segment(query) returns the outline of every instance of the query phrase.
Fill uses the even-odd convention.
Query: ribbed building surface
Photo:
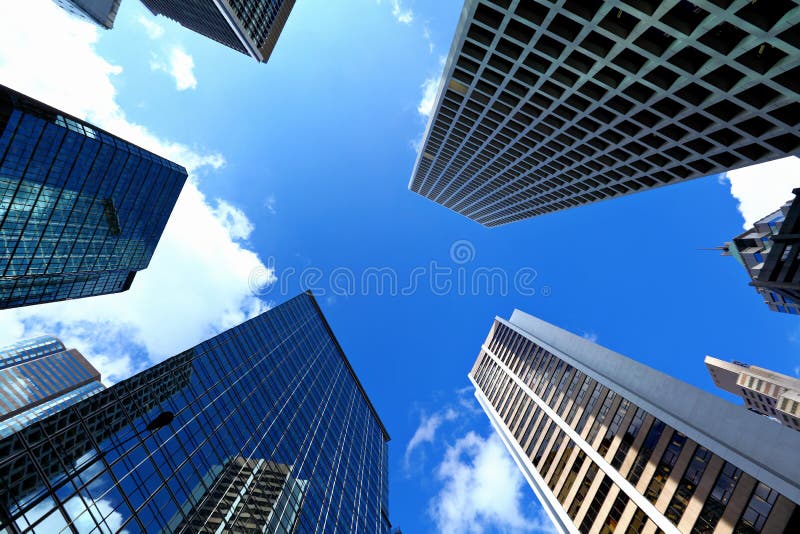
[[[618,532],[629,534],[666,532],[705,533],[772,533],[800,531],[800,468],[795,451],[800,450],[800,434],[531,316],[515,311],[510,321],[497,318],[469,376],[476,389],[476,397],[557,528],[563,532],[590,534]]]
[[[798,153],[800,149],[800,5],[797,0],[711,0],[623,1],[577,0],[466,0],[433,110],[409,186],[411,190],[480,223],[490,227]]]
[[[120,292],[129,289],[137,272],[147,267],[187,176],[184,168],[62,112],[0,85],[0,309]]]
[[[51,336],[40,336],[0,348],[0,437],[4,437],[65,408],[103,389],[99,372],[76,349],[67,349],[60,340]]]
[[[751,279],[752,284],[772,311],[800,315],[800,189],[794,189],[795,199],[787,202],[777,210],[759,220],[749,229],[735,238],[723,247],[723,255],[731,255],[744,266]]]
[[[386,534],[390,532],[388,501],[388,435],[313,297],[305,293],[246,322],[0,440],[0,530],[55,533],[62,532],[336,532]]]
[[[120,5],[121,0],[54,0],[56,4],[74,16],[94,23],[104,28],[109,29],[113,28],[114,21]]]
[[[267,62],[273,50],[296,0],[142,0],[143,4],[154,14],[163,15],[194,31],[242,53],[247,54],[261,62]]]

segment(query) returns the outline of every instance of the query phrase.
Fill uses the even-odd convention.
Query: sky
[[[0,312],[0,345],[44,332],[54,334],[89,357],[110,385],[310,288],[314,293],[390,434],[390,516],[404,532],[550,532],[552,527],[474,399],[467,375],[496,315],[507,318],[516,307],[704,389],[737,401],[714,387],[702,362],[705,355],[739,360],[800,377],[800,324],[795,316],[770,312],[750,286],[743,266],[713,250],[792,197],[791,188],[800,186],[800,160],[794,159],[691,181],[488,230],[406,189],[461,8],[461,0],[346,0],[298,0],[268,64],[262,64],[148,12],[137,0],[123,0],[113,31],[105,31],[73,18],[48,0],[0,1],[0,82],[84,119],[187,167],[190,174],[150,265],[125,293]]]

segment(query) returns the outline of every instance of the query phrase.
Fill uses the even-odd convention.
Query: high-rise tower
[[[517,310],[508,321],[497,317],[470,374],[479,402],[544,507],[560,531],[574,533],[749,533],[800,532],[800,465],[795,454],[800,448],[800,434],[630,359]]]
[[[87,531],[170,532],[341,532],[389,534],[390,530],[388,503],[388,435],[312,295],[306,293],[0,440],[0,530],[41,532]]]
[[[187,176],[185,169],[78,119],[0,85],[0,309],[119,292],[129,289],[137,272],[147,267]]]
[[[753,1],[679,0],[466,0],[409,186],[411,190],[484,225],[497,226],[551,212],[726,171],[800,152],[800,42],[797,37],[800,5],[797,0]]]
[[[5,437],[38,420],[42,419],[103,389],[99,372],[75,349],[67,349],[60,340],[51,336],[40,336],[0,348],[0,437]]]
[[[296,0],[142,0],[143,4],[154,14],[163,15],[194,31],[242,53],[249,55],[260,62],[267,62],[273,50]]]

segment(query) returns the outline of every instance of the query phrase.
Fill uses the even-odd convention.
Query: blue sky
[[[90,357],[110,383],[130,375],[307,288],[314,289],[331,324],[391,434],[391,516],[405,532],[534,532],[548,529],[547,520],[474,402],[466,376],[495,315],[507,317],[517,307],[705,389],[715,391],[701,360],[706,354],[749,362],[789,374],[800,374],[800,325],[796,317],[770,312],[747,282],[746,271],[733,260],[702,249],[717,246],[741,232],[744,223],[776,208],[800,183],[796,162],[776,169],[744,170],[727,178],[711,177],[488,230],[406,190],[423,130],[426,88],[434,88],[460,12],[461,0],[402,2],[298,0],[269,63],[265,66],[163,19],[151,16],[136,0],[124,0],[113,31],[102,31],[71,18],[46,0],[5,3],[0,21],[0,82],[71,112],[189,167],[191,176],[151,264],[128,293],[0,313],[0,341],[9,342],[43,331],[55,333]],[[509,279],[510,289],[491,288],[476,274],[493,267]]]

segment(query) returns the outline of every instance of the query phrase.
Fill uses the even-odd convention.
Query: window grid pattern
[[[496,226],[551,212],[790,155],[800,150],[797,127],[800,122],[800,43],[796,40],[798,3],[791,0],[755,3],[671,0],[646,2],[472,0],[466,6],[467,14],[456,38],[460,45],[452,56],[411,181],[410,189],[486,226]]]
[[[112,531],[173,532],[212,532],[224,525],[225,532],[250,532],[264,528],[272,532],[341,532],[388,533],[387,435],[311,296],[304,294],[0,441],[0,504],[3,508],[0,530],[10,518],[17,529],[27,532]]]
[[[130,287],[136,272],[147,267],[187,175],[185,169],[100,130],[0,85],[0,309],[123,291]]]
[[[619,395],[504,324],[496,322],[471,374],[481,392],[495,409],[546,484],[547,488],[574,521],[586,496],[591,494],[593,515],[582,515],[581,531],[590,522],[603,521],[600,527],[604,532],[613,531],[622,514],[617,505],[621,506],[623,491],[608,494],[595,502],[598,493],[591,493],[590,488],[599,468],[531,398],[526,404],[527,393],[494,359],[507,367],[519,381],[525,384],[564,421],[580,434],[579,428],[590,428],[587,432],[593,439],[601,435],[597,449],[622,476],[623,464],[630,465],[626,478],[635,487],[648,472],[643,497],[655,503],[687,443],[687,437]],[[698,445],[680,481],[670,497],[665,518],[677,526],[712,456],[711,452]],[[653,521],[637,506],[633,517],[624,527],[628,533]],[[597,512],[603,508],[609,495],[612,500],[609,516],[597,517]],[[703,511],[709,519],[725,510],[718,505]],[[659,459],[653,456],[660,443],[666,443]],[[611,478],[600,472],[601,477],[611,483]],[[747,518],[756,518],[757,512],[753,510]],[[763,525],[771,507],[760,520]],[[766,509],[760,505],[758,513]]]

